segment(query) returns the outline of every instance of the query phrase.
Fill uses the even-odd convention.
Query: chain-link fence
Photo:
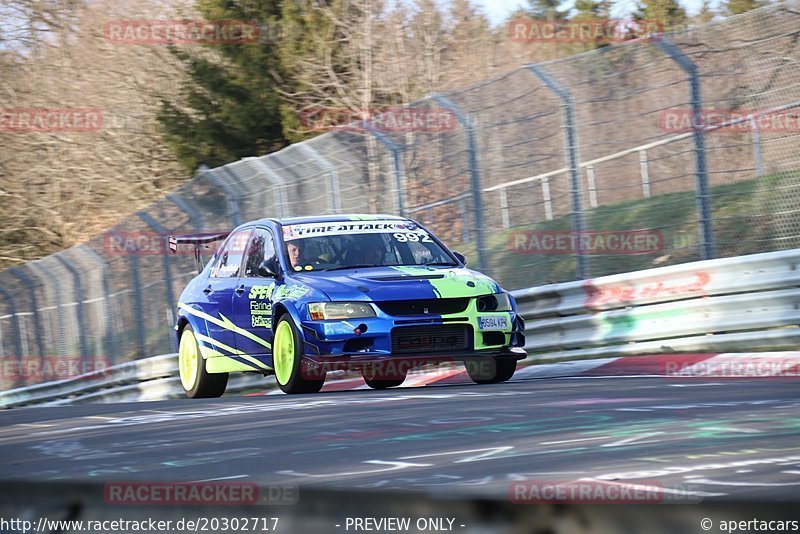
[[[387,119],[330,132],[265,156],[249,158],[215,169],[203,169],[182,188],[99,237],[65,251],[0,273],[0,350],[5,368],[0,389],[48,379],[47,366],[59,361],[119,363],[176,349],[171,329],[177,296],[195,271],[192,256],[167,254],[166,234],[227,229],[255,218],[371,211],[401,213],[417,219],[469,258],[470,265],[489,274],[509,290],[703,259],[800,247],[800,47],[800,1],[785,2],[678,33],[611,46],[561,60],[527,66],[467,89],[429,97],[406,107],[414,116],[441,118],[435,127],[390,128]],[[21,369],[38,369],[38,373],[15,373]]]

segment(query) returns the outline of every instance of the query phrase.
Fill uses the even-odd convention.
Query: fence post
[[[458,107],[442,95],[431,95],[431,98],[444,108],[452,112],[465,130],[469,157],[469,168],[471,189],[473,200],[473,232],[476,238],[477,270],[485,270],[488,265],[485,258],[486,247],[485,243],[482,198],[482,192],[480,184],[480,171],[478,163],[477,146],[473,122],[467,117],[463,113]]]
[[[589,165],[586,167],[587,177],[587,181],[589,192],[590,207],[594,208],[598,207],[596,185],[596,181],[595,170],[594,165]]]
[[[167,306],[166,310],[170,313],[177,305],[173,290],[169,256],[167,246],[161,251],[162,261],[162,265],[164,272],[165,287],[166,287],[165,295]],[[166,239],[168,235],[168,231],[148,214],[141,211],[135,214],[146,223],[152,229],[161,236],[163,242],[166,246]],[[172,351],[177,352],[178,348],[176,336],[169,335]],[[170,326],[170,333],[172,331]]]
[[[640,150],[639,153],[640,167],[640,171],[642,182],[643,197],[648,199],[651,195],[650,189],[649,168],[649,164],[647,152],[646,150]]]
[[[229,217],[230,215],[234,227],[239,226],[241,223],[240,211],[237,197],[231,188],[230,185],[225,182],[214,175],[214,170],[209,169],[206,165],[201,165],[198,170],[208,177],[211,182],[222,190],[225,194],[229,209]],[[225,166],[218,168],[225,171]]]
[[[68,260],[60,253],[56,253],[53,257],[68,269],[72,275],[74,280],[77,305],[78,333],[81,350],[81,359],[84,360],[90,356],[86,337],[88,330],[86,322],[84,303],[85,297],[81,278],[79,270]]]
[[[326,170],[328,180],[327,185],[331,201],[329,205],[329,210],[333,213],[338,213],[342,210],[340,197],[339,182],[338,175],[334,166],[307,143],[303,142],[296,145],[323,168]]]
[[[250,161],[259,168],[269,182],[273,183],[274,193],[274,200],[278,218],[289,217],[289,209],[284,180],[274,171],[269,166],[261,157],[247,157],[242,160]]]
[[[504,229],[510,229],[510,216],[507,196],[507,192],[506,188],[499,189],[501,215],[502,225]]]
[[[659,36],[653,40],[657,47],[676,63],[689,76],[690,90],[690,98],[692,106],[692,117],[696,180],[696,202],[699,220],[699,234],[701,259],[715,259],[714,241],[711,212],[704,132],[702,121],[702,103],[700,82],[697,67],[678,47],[663,36]]]
[[[176,206],[188,216],[194,231],[201,231],[203,228],[202,218],[198,212],[187,202],[182,198],[176,194],[168,194],[166,198]]]
[[[468,216],[467,210],[467,203],[465,198],[462,198],[459,202],[459,210],[462,221],[466,220]],[[462,224],[462,242],[466,243],[470,241],[469,229],[466,224]]]
[[[574,233],[580,235],[584,233],[584,227],[581,197],[581,186],[577,135],[574,117],[574,104],[570,93],[565,88],[536,65],[527,65],[528,69],[562,100],[563,114],[562,120],[566,133],[566,162],[569,169],[571,187],[571,225]],[[583,249],[579,247],[576,253],[576,275],[578,279],[586,279],[588,271],[586,257]]]
[[[760,131],[758,127],[757,122],[753,116],[750,120],[751,127],[755,169],[757,178],[763,176],[763,165],[762,148]]]
[[[41,318],[39,311],[38,299],[36,295],[36,291],[35,286],[30,277],[19,267],[13,267],[7,270],[19,279],[27,286],[27,290],[26,294],[31,302],[32,310],[32,314],[36,331],[34,335],[35,341],[38,348],[38,354],[41,358],[45,358],[45,351],[42,340],[42,330]]]
[[[136,323],[137,341],[139,353],[136,359],[146,357],[146,336],[144,330],[143,310],[141,288],[141,282],[139,272],[139,258],[135,251],[129,255],[129,265],[133,287],[134,307],[135,318],[132,319]]]
[[[110,291],[110,284],[108,274],[108,264],[102,257],[94,251],[94,249],[86,244],[77,245],[85,250],[86,256],[93,260],[99,267],[102,273],[102,286],[105,327],[105,335],[102,343],[105,353],[105,357],[109,360],[112,365],[116,363],[116,356],[112,355],[113,349],[113,338],[112,311]]]
[[[21,361],[25,354],[23,354],[22,331],[20,324],[20,319],[17,313],[12,295],[4,288],[2,283],[0,283],[0,292],[4,297],[11,313],[15,331],[15,344],[17,364],[21,366]],[[17,373],[16,376],[15,385],[23,384],[22,373]]]
[[[395,142],[382,132],[379,132],[370,126],[368,121],[365,120],[361,122],[361,128],[374,137],[387,148],[391,151],[392,155],[393,167],[395,177],[396,197],[396,205],[397,211],[401,216],[405,216],[405,211],[404,190],[403,186],[404,178],[404,172],[401,160],[401,155],[399,147]]]

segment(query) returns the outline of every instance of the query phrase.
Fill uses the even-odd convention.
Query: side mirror
[[[467,262],[466,258],[462,253],[453,251],[453,254],[460,262],[466,266]]]
[[[258,270],[258,275],[261,277],[279,277],[279,270],[276,259],[275,257],[263,260],[259,265]]]

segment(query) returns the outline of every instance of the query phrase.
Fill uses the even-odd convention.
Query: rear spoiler
[[[203,259],[201,253],[201,246],[225,239],[231,232],[219,232],[217,233],[209,233],[187,234],[173,236],[169,236],[168,240],[170,250],[174,253],[176,253],[179,245],[194,245],[194,254],[198,269],[198,272],[202,272],[204,265]]]

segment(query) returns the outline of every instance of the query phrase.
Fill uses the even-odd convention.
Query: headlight
[[[311,319],[316,320],[344,319],[357,318],[372,317],[376,316],[374,309],[368,303],[350,302],[319,302],[315,303],[309,303],[308,308]]]
[[[482,296],[477,298],[477,308],[479,312],[495,312],[510,311],[512,310],[510,297],[508,293],[500,293],[496,294]]]

